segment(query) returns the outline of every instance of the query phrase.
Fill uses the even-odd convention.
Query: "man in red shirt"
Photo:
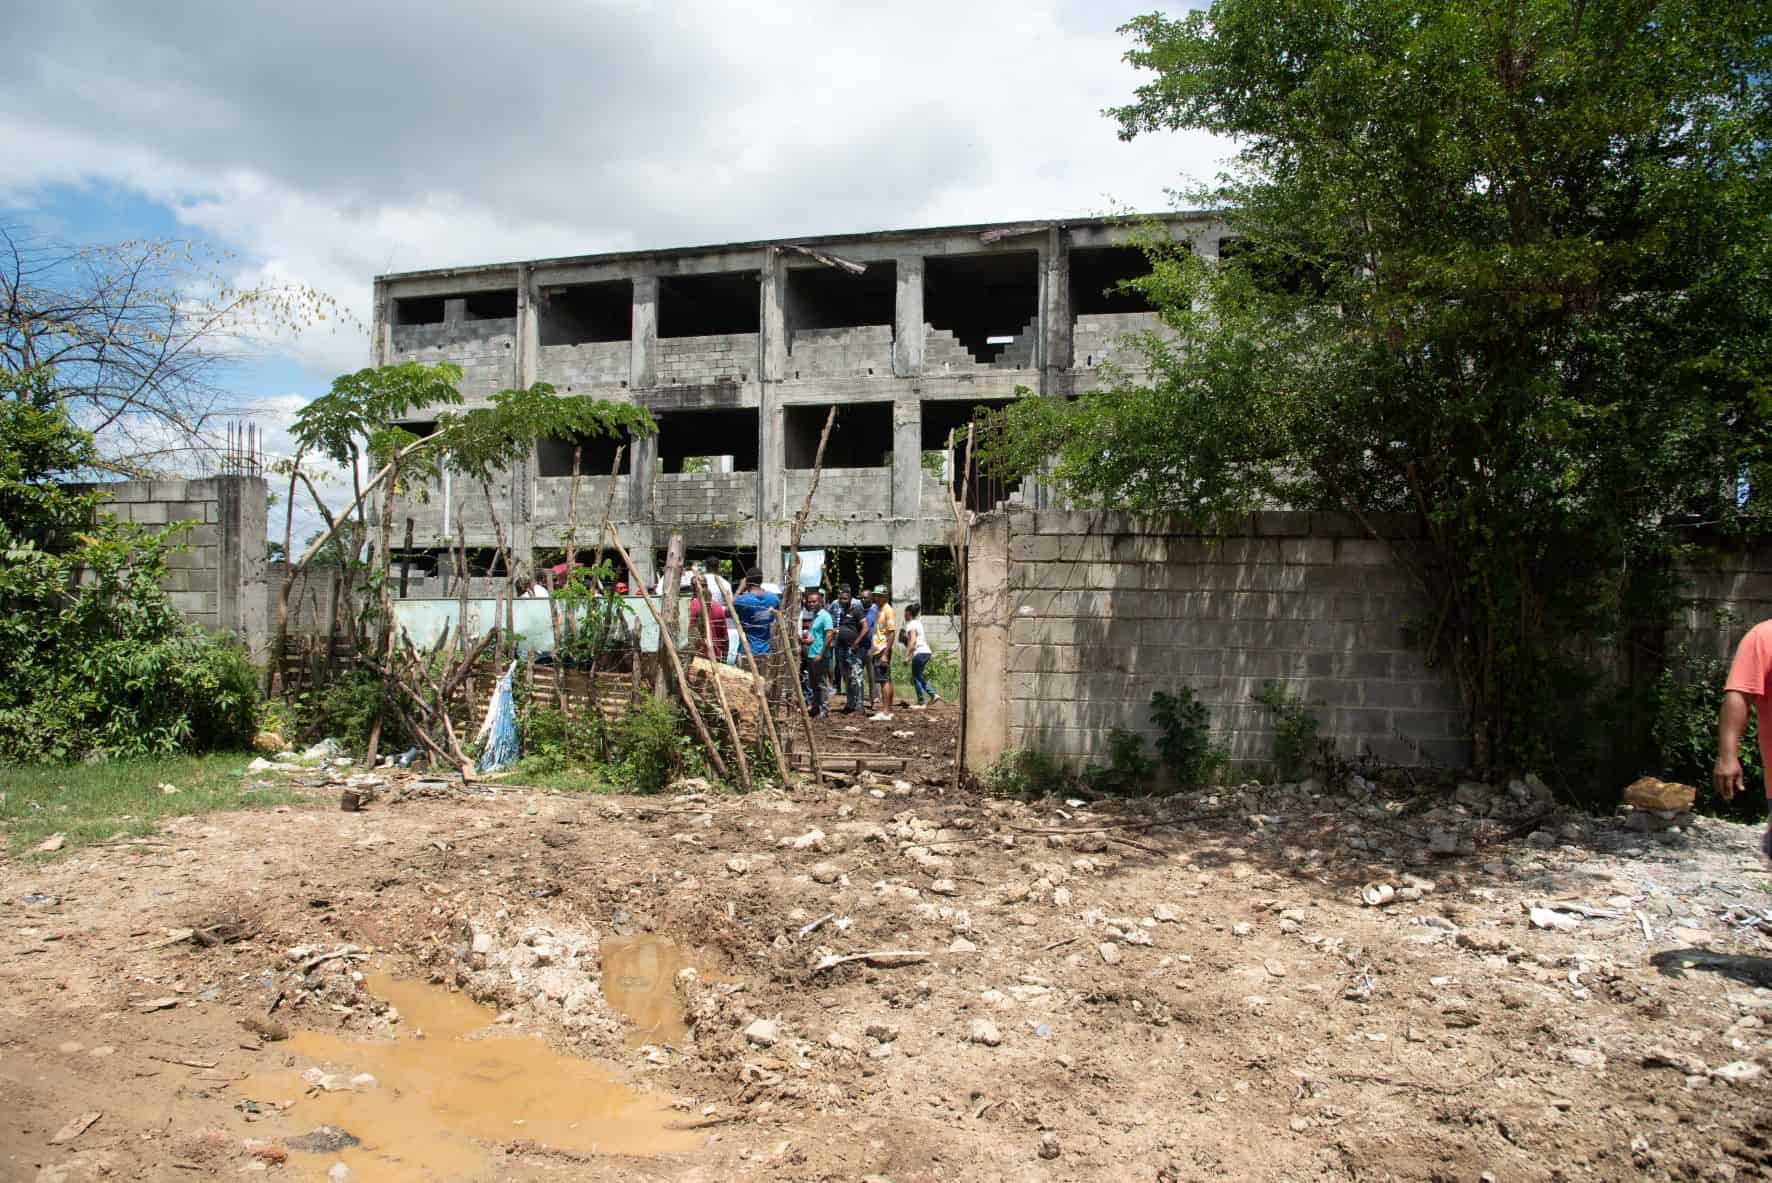
[[[1755,711],[1762,764],[1768,778],[1765,788],[1769,813],[1772,817],[1772,716],[1772,637],[1772,619],[1752,628],[1739,644],[1727,679],[1719,720],[1718,753],[1713,774],[1713,785],[1726,801],[1745,786],[1738,752],[1750,702]],[[1772,824],[1762,840],[1762,849],[1772,859]]]

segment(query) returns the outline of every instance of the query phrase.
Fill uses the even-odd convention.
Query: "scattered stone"
[[[378,1081],[372,1074],[362,1073],[352,1077],[349,1082],[352,1090],[362,1090],[373,1089],[378,1086]]]
[[[1679,812],[1692,809],[1695,801],[1696,791],[1693,786],[1663,781],[1653,777],[1643,777],[1626,787],[1623,794],[1622,803],[1638,810]]]
[[[750,861],[742,857],[736,856],[727,860],[726,868],[732,875],[744,875],[750,868]]]
[[[1762,1068],[1757,1064],[1745,1061],[1735,1061],[1710,1069],[1708,1075],[1712,1078],[1720,1080],[1731,1085],[1739,1085],[1755,1079],[1762,1074]]]
[[[1645,1052],[1642,1062],[1646,1068],[1665,1067],[1672,1068],[1686,1076],[1705,1076],[1710,1072],[1707,1064],[1697,1056],[1660,1047],[1652,1047]]]
[[[65,834],[57,833],[45,839],[34,848],[37,853],[53,853],[62,849],[66,841]]]
[[[930,883],[929,890],[932,894],[943,896],[957,896],[957,884],[951,879],[942,878]]]
[[[1428,848],[1430,854],[1441,856],[1450,856],[1458,854],[1460,850],[1460,836],[1457,830],[1443,828],[1433,828],[1428,831]]]
[[[797,850],[811,849],[824,841],[826,836],[822,830],[814,829],[806,833],[787,841],[786,844]]]
[[[957,937],[948,947],[948,953],[969,953],[976,952],[978,946],[973,942],[963,937]]]
[[[1541,929],[1567,932],[1579,929],[1580,922],[1578,918],[1570,914],[1543,907],[1532,907],[1528,913],[1530,922],[1533,927]]]
[[[1275,959],[1268,959],[1264,961],[1264,968],[1269,975],[1273,977],[1280,978],[1287,976],[1287,969],[1282,963]]]
[[[827,1035],[825,1040],[826,1046],[834,1050],[853,1052],[859,1050],[859,1044],[852,1036],[840,1031],[832,1031]]]
[[[285,750],[286,742],[282,735],[273,731],[264,731],[256,734],[253,741],[253,749],[259,752],[273,755]]]
[[[781,1035],[779,1024],[772,1020],[758,1019],[746,1027],[743,1034],[748,1042],[758,1047],[770,1047],[779,1042]]]
[[[987,1019],[973,1019],[969,1027],[968,1038],[970,1042],[992,1047],[1000,1045],[1002,1041],[1002,1037],[996,1026]]]
[[[1306,1131],[1311,1128],[1312,1123],[1309,1118],[1302,1116],[1295,1116],[1290,1120],[1289,1125],[1290,1129],[1294,1132],[1301,1133]]]
[[[326,1073],[323,1069],[316,1067],[305,1070],[302,1074],[302,1080],[313,1090],[324,1092],[350,1091],[350,1085],[347,1079],[339,1074]]]
[[[62,1145],[72,1141],[86,1131],[102,1117],[102,1111],[90,1111],[79,1115],[62,1126],[50,1139],[51,1145]]]
[[[834,884],[840,876],[840,871],[834,864],[827,862],[819,862],[810,869],[810,875],[814,882],[824,885]]]
[[[1056,1159],[1060,1153],[1060,1145],[1056,1133],[1052,1131],[1046,1131],[1041,1133],[1038,1146],[1038,1158],[1045,1160]]]
[[[1253,926],[1250,922],[1244,921],[1238,921],[1232,925],[1232,932],[1233,936],[1241,938],[1248,937],[1253,934]]]
[[[1099,954],[1103,962],[1109,965],[1116,965],[1120,963],[1122,957],[1119,947],[1111,942],[1104,942],[1097,946]]]
[[[1179,916],[1175,908],[1168,904],[1159,903],[1152,910],[1152,917],[1160,923],[1173,923],[1179,920]]]
[[[1394,901],[1396,894],[1395,890],[1389,883],[1370,883],[1360,888],[1360,897],[1364,905],[1370,907],[1385,907]],[[1454,842],[1454,851],[1457,846]]]
[[[1594,1048],[1576,1047],[1564,1048],[1563,1056],[1567,1061],[1579,1067],[1595,1070],[1603,1069],[1606,1064],[1606,1058],[1603,1053]]]
[[[139,1004],[136,1009],[142,1013],[149,1013],[160,1010],[169,1009],[177,1006],[179,1001],[176,996],[167,996]]]
[[[330,1183],[347,1183],[352,1177],[352,1173],[348,1165],[343,1162],[336,1162],[329,1168],[327,1177]]]
[[[340,1127],[323,1125],[305,1134],[284,1139],[284,1143],[288,1148],[305,1153],[332,1153],[361,1144],[359,1139]]]
[[[887,1043],[895,1041],[899,1037],[900,1029],[898,1025],[877,1020],[869,1023],[865,1029],[865,1034],[870,1038]]]
[[[289,1038],[289,1031],[283,1024],[254,1016],[248,1016],[239,1020],[240,1025],[267,1042],[279,1042]]]
[[[282,1164],[288,1161],[288,1153],[284,1148],[268,1142],[250,1139],[245,1142],[244,1147],[248,1155],[260,1164],[257,1169],[263,1169],[263,1164]]]

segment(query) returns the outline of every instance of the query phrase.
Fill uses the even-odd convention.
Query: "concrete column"
[[[444,301],[444,322],[447,332],[452,336],[459,332],[465,320],[465,298],[449,298]]]
[[[1068,240],[1055,226],[1050,233],[1043,261],[1041,319],[1039,338],[1041,375],[1039,393],[1046,396],[1059,390],[1058,375],[1071,367],[1073,352],[1073,326],[1071,314],[1068,263]]]
[[[915,395],[895,399],[893,406],[893,447],[891,516],[900,520],[914,520],[920,517],[920,496],[922,479],[921,458],[921,402]]]
[[[627,500],[628,518],[630,522],[639,523],[650,522],[652,515],[653,487],[658,458],[657,435],[634,438],[630,443],[631,469],[628,479]]]
[[[785,410],[775,402],[770,384],[762,387],[763,404],[759,412],[761,437],[759,449],[758,481],[759,485],[758,562],[766,579],[778,582],[786,577],[781,551],[789,542],[788,511],[785,505],[785,477],[783,461],[783,443],[785,428]]]
[[[392,302],[384,285],[377,283],[374,293],[371,334],[371,366],[382,367],[392,363],[394,355],[391,337],[391,324]]]
[[[967,596],[965,611],[964,693],[966,713],[963,767],[975,772],[988,766],[1008,748],[1010,729],[1008,693],[1010,605],[1009,552],[1011,513],[981,516],[970,532],[968,543]]]
[[[539,349],[537,302],[534,295],[532,269],[524,264],[518,268],[512,380],[515,389],[526,389],[537,380]],[[530,569],[534,542],[533,515],[534,491],[532,480],[536,468],[533,447],[528,457],[513,464],[508,471],[511,492],[510,517],[511,547],[514,561],[523,572]]]
[[[269,631],[269,615],[263,542],[267,525],[267,482],[263,477],[232,476],[215,477],[217,541],[217,625],[235,633],[256,659],[265,655]]]
[[[526,389],[537,380],[539,352],[539,314],[532,269],[526,264],[518,268],[515,342],[514,381],[517,389]]]
[[[775,246],[766,249],[760,277],[760,376],[763,382],[777,381],[786,375],[788,360],[788,340],[785,310],[785,269],[780,252]]]
[[[630,388],[637,389],[656,385],[657,348],[657,307],[659,286],[657,276],[637,276],[633,281],[633,303],[630,378]]]
[[[921,255],[899,256],[896,260],[896,279],[893,360],[895,376],[908,377],[919,375],[923,369],[925,347],[924,328],[924,261]]]
[[[918,547],[894,546],[891,552],[891,571],[889,584],[892,594],[892,602],[899,608],[920,598],[919,572],[920,568]]]

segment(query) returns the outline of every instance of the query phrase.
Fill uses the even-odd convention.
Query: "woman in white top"
[[[917,701],[913,709],[923,709],[927,703],[939,702],[939,697],[930,687],[924,678],[924,670],[932,656],[932,651],[928,643],[924,624],[920,618],[920,605],[913,603],[905,607],[906,622],[903,629],[903,639],[909,653],[912,684]]]

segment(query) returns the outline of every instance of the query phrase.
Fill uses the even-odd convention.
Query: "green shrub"
[[[61,485],[58,477],[90,468],[95,458],[90,436],[76,428],[49,392],[54,382],[46,369],[0,374],[0,763],[152,755],[249,745],[257,718],[256,677],[244,652],[232,640],[203,633],[182,619],[161,586],[169,555],[183,548],[189,522],[152,530],[104,515],[105,491]]]
[[[980,787],[985,793],[996,796],[1019,797],[1059,795],[1071,789],[1072,778],[1066,770],[1046,754],[1022,749],[1011,749],[1001,754],[980,776]]]
[[[1731,802],[1723,802],[1712,785],[1720,707],[1729,664],[1715,655],[1688,654],[1668,666],[1655,685],[1651,734],[1658,766],[1650,772],[1659,777],[1697,787],[1699,808],[1748,820],[1758,818],[1763,812],[1764,771],[1759,753],[1755,712],[1750,709],[1741,742],[1740,756],[1746,789]]]
[[[691,764],[690,741],[684,733],[681,713],[672,701],[649,693],[611,727],[611,738],[620,776],[630,782],[636,792],[653,793],[662,791]]]
[[[1255,701],[1268,709],[1273,719],[1274,735],[1272,755],[1277,773],[1282,780],[1297,780],[1306,774],[1318,749],[1317,738],[1320,724],[1301,698],[1290,694],[1276,681],[1269,680],[1254,697]]]
[[[296,712],[302,737],[311,742],[327,737],[336,738],[353,752],[366,749],[369,734],[384,702],[384,685],[379,675],[359,671],[341,677],[323,688],[306,692],[298,698]],[[392,715],[383,719],[383,730],[377,746],[385,752],[394,752],[405,738]]]
[[[1083,774],[1083,782],[1093,791],[1104,794],[1128,794],[1145,789],[1156,764],[1145,752],[1143,736],[1131,731],[1118,727],[1110,729],[1108,736],[1108,765],[1088,765]]]
[[[1191,688],[1183,687],[1172,693],[1154,690],[1151,701],[1151,715],[1160,732],[1156,745],[1163,762],[1178,783],[1191,786],[1211,783],[1228,759],[1228,753],[1223,744],[1215,742],[1211,736],[1208,708],[1200,702]]]

